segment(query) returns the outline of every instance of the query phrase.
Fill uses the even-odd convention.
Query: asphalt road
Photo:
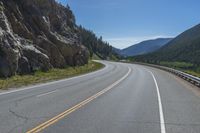
[[[30,133],[34,132],[55,133],[200,133],[200,90],[192,85],[167,72],[157,69],[139,65],[127,64],[103,61],[100,61],[106,65],[106,67],[98,71],[78,77],[68,79],[40,85],[30,87],[7,92],[0,93],[0,133],[20,133],[26,132]]]

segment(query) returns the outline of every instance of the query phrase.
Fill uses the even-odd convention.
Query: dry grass
[[[16,88],[18,87],[25,86],[33,84],[41,83],[56,80],[71,77],[83,74],[97,70],[103,68],[104,66],[103,64],[91,61],[89,61],[89,63],[83,66],[75,67],[68,67],[64,69],[52,69],[47,72],[43,72],[39,71],[36,72],[32,75],[21,75],[23,76],[17,75],[10,78],[4,79],[0,79],[0,89]]]

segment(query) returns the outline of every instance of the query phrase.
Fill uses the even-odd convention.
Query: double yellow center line
[[[69,109],[68,109],[65,111],[56,116],[45,122],[32,129],[26,132],[29,133],[36,133],[41,131],[53,124],[70,114],[75,111],[82,107],[88,103],[92,101],[98,97],[105,93],[111,89],[115,86],[119,84],[121,82],[126,78],[129,77],[127,76],[131,73],[131,69],[129,66],[128,71],[122,78],[121,78],[112,84],[101,91],[90,97],[74,106]]]

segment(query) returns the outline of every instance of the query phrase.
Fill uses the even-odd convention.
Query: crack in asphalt
[[[43,116],[35,117],[31,117],[20,114],[16,111],[15,111],[10,108],[9,107],[9,112],[18,119],[21,120],[23,120],[22,124],[19,124],[14,127],[7,132],[8,133],[12,133],[16,128],[21,127],[27,123],[29,121],[35,119],[47,119],[52,116],[48,115],[50,116]]]
[[[9,112],[16,117],[18,118],[16,119],[22,119],[23,121],[23,123],[21,124],[19,124],[14,127],[7,132],[8,133],[12,133],[14,130],[15,129],[22,126],[26,123],[27,123],[27,122],[29,118],[25,116],[18,114],[10,108],[9,107]]]
[[[9,107],[9,113],[15,117],[20,121],[20,120],[23,121],[19,124],[18,124],[10,129],[9,130],[7,133],[11,133],[14,132],[15,129],[19,127],[23,127],[28,121],[35,119],[45,119],[51,117],[51,115],[46,116],[32,117],[27,116],[19,113],[16,111],[15,112],[15,108],[19,107],[19,104],[25,100],[35,97],[37,95],[31,95],[29,96],[23,97],[19,99],[17,99],[13,102],[13,106]],[[102,74],[100,74],[100,76],[104,76],[114,72],[117,68],[115,65],[110,71]],[[74,85],[76,85],[76,83],[71,83],[73,84],[68,84],[68,85],[57,88],[57,89],[61,89],[66,87],[70,87]],[[94,80],[95,78],[93,77],[91,78],[88,79],[90,80]],[[87,80],[83,80],[80,82],[84,82]]]

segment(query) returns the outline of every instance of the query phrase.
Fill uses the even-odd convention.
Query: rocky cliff
[[[8,77],[13,75],[17,73],[20,74],[25,74],[33,72],[37,70],[41,70],[46,71],[53,67],[56,68],[62,68],[68,65],[74,66],[77,65],[82,65],[87,63],[89,55],[88,50],[82,45],[78,35],[78,31],[77,27],[75,23],[75,18],[72,12],[69,7],[65,7],[55,2],[55,0],[0,0],[0,77]]]

